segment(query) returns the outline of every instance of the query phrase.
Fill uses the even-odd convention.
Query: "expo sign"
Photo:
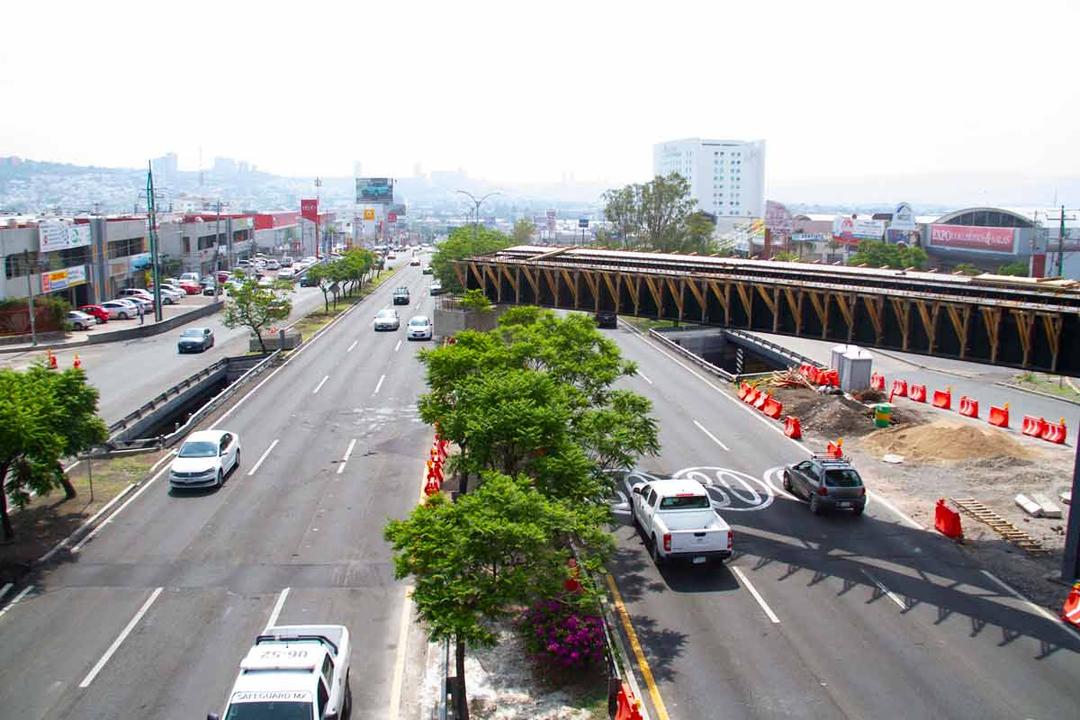
[[[987,227],[944,225],[932,225],[930,235],[930,246],[939,248],[969,250],[1007,254],[1015,254],[1015,233],[1013,228]]]

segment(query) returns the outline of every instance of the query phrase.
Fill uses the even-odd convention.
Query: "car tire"
[[[352,706],[352,697],[351,688],[349,680],[349,673],[347,673],[345,680],[345,696],[343,704],[342,715],[343,720],[348,720],[351,718]]]
[[[665,563],[665,559],[660,553],[659,548],[659,544],[655,535],[653,535],[649,544],[650,553],[656,566],[661,568]]]
[[[128,314],[127,313],[122,311],[118,313],[118,317],[125,320],[130,319]]]
[[[818,496],[814,494],[810,496],[809,506],[810,512],[815,515],[820,515],[822,511],[821,506],[818,500]]]
[[[858,506],[853,509],[853,514],[855,517],[859,517],[864,513],[865,506]]]
[[[221,469],[219,469],[217,475],[216,485],[215,487],[219,489],[223,486],[224,482],[224,478],[223,473]]]
[[[794,495],[790,477],[786,471],[783,475],[782,485],[784,490]]]

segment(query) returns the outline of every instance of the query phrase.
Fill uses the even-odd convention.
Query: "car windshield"
[[[245,702],[231,704],[224,720],[310,720],[313,716],[313,710],[311,702]]]
[[[215,457],[218,451],[216,443],[204,441],[193,441],[185,443],[182,447],[178,455],[180,457],[198,458],[207,457]]]
[[[378,314],[378,318],[383,319],[393,319],[395,316],[393,311],[382,310]]]
[[[420,327],[428,325],[428,320],[425,318],[415,318],[409,321],[410,326],[415,326]]]
[[[199,329],[187,329],[182,332],[181,337],[185,337],[200,338],[204,336],[204,331]]]
[[[825,485],[828,487],[858,487],[862,485],[861,478],[855,470],[851,469],[827,469],[825,475]]]
[[[706,509],[710,507],[709,498],[704,495],[678,495],[662,498],[660,505],[660,509]]]

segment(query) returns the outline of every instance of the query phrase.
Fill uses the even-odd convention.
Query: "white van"
[[[200,274],[196,272],[186,272],[181,274],[180,279],[181,281],[188,280],[194,283],[198,284],[201,278]]]

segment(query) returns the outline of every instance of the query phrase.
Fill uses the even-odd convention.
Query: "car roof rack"
[[[257,645],[266,642],[306,642],[316,641],[329,647],[332,651],[334,655],[338,655],[338,648],[336,644],[324,635],[304,634],[265,634],[257,636],[255,643]]]

